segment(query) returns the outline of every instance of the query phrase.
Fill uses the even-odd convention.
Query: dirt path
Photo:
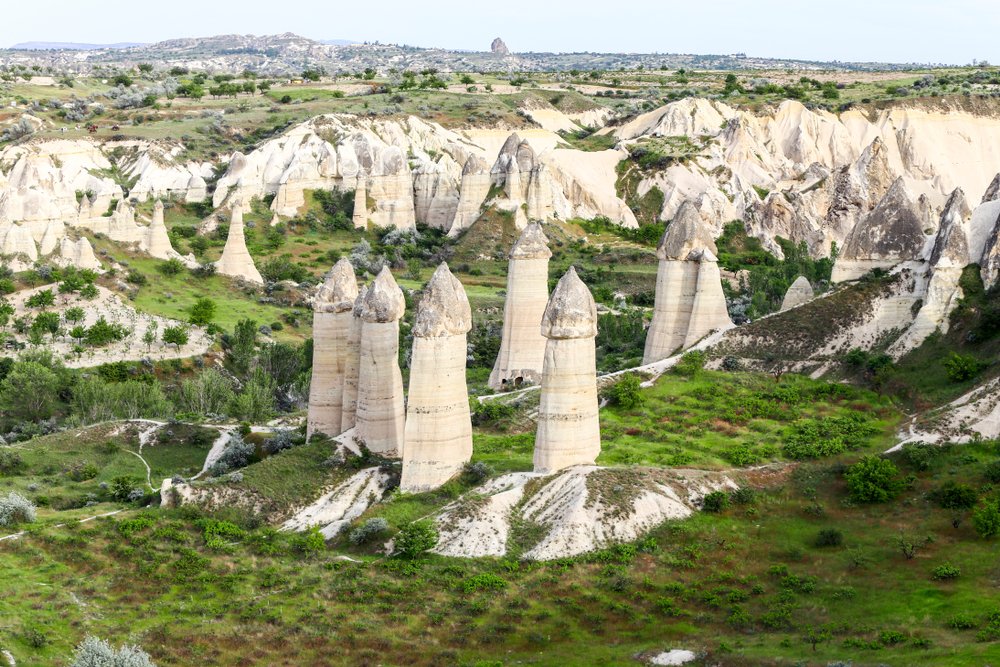
[[[77,521],[76,523],[83,524],[97,519],[116,515],[127,510],[123,509],[119,509],[114,511],[98,515],[91,516]],[[25,535],[29,531],[21,531],[21,532],[1,537],[0,538],[0,542],[17,539]],[[51,526],[51,528],[58,528],[65,527],[68,523],[61,523]]]

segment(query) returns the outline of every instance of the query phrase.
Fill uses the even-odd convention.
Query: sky
[[[43,9],[31,2],[5,2],[0,27],[0,46],[27,41],[52,41],[98,43],[143,42],[231,33],[268,34],[291,32],[315,39],[343,39],[486,51],[494,37],[501,36],[512,51],[574,51],[724,54],[742,52],[752,56],[796,59],[967,64],[974,60],[1000,63],[1000,0],[840,0],[824,3],[793,0],[637,0],[614,2],[607,0],[509,0],[491,3],[474,0],[380,0],[373,2],[334,0],[100,0],[88,3],[77,0],[45,0]]]

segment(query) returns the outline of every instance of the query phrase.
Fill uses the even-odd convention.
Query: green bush
[[[433,523],[427,519],[408,524],[396,535],[395,546],[397,554],[400,558],[409,559],[417,558],[434,547],[439,539]]]
[[[1000,534],[1000,501],[995,500],[985,502],[973,512],[972,518],[973,524],[979,536],[986,539],[994,537]]]
[[[633,373],[627,373],[620,380],[608,388],[606,393],[608,398],[611,403],[624,409],[633,409],[642,406],[645,401],[645,397],[642,392],[641,383],[639,376]]]
[[[937,580],[944,580],[955,579],[960,576],[960,570],[959,568],[948,563],[937,566],[931,572],[932,579]]]
[[[843,534],[840,530],[833,528],[827,528],[829,529],[824,529],[819,532],[813,544],[818,547],[840,547],[843,543]]]
[[[704,352],[696,350],[684,354],[674,367],[674,371],[678,374],[686,376],[693,376],[704,367],[706,360],[706,356]]]
[[[706,512],[715,513],[721,512],[727,508],[729,504],[729,495],[722,491],[715,491],[706,495],[703,500],[702,506],[702,510]]]
[[[897,478],[898,470],[892,462],[876,455],[868,455],[847,469],[845,476],[851,498],[856,501],[866,503],[884,502],[893,498],[898,494],[902,487],[902,483]]]
[[[931,494],[933,499],[943,508],[956,510],[969,509],[975,506],[978,500],[978,495],[975,489],[968,485],[949,481]]]
[[[478,591],[500,591],[506,588],[508,584],[507,581],[500,577],[491,573],[480,573],[465,580],[462,585],[463,591],[468,594]]]
[[[987,480],[992,483],[1000,483],[1000,461],[994,461],[987,465],[984,471],[984,475]]]
[[[981,370],[981,364],[976,358],[969,355],[960,355],[956,353],[952,353],[944,362],[944,366],[949,380],[956,383],[963,382],[971,379]]]
[[[490,400],[482,401],[474,400],[472,419],[473,424],[478,426],[493,425],[511,418],[515,415],[516,411],[513,406],[498,400]]]

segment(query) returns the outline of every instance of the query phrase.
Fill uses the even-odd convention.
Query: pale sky
[[[512,51],[577,51],[723,54],[741,52],[754,56],[822,60],[908,62],[966,64],[974,59],[1000,63],[1000,0],[837,0],[821,3],[802,0],[629,0],[505,0],[496,3],[477,0],[384,0],[364,2],[337,0],[149,0],[47,0],[43,2],[4,2],[0,33],[0,46],[26,41],[102,42],[145,42],[228,33],[272,34],[289,31],[317,39],[349,39],[486,51],[494,37],[502,36]]]

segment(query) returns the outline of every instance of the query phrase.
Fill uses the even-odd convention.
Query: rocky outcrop
[[[538,383],[541,377],[546,341],[539,328],[548,298],[548,264],[552,253],[548,248],[548,241],[539,223],[532,223],[526,227],[512,248],[509,257],[503,331],[499,353],[489,379],[489,386],[497,390],[508,389],[527,383]]]
[[[416,218],[413,179],[406,157],[402,150],[395,146],[389,146],[375,157],[371,170],[367,173],[366,186],[367,196],[375,203],[374,208],[368,212],[368,219],[377,226],[410,229],[415,228]]]
[[[460,167],[451,157],[446,154],[433,161],[421,162],[413,171],[413,181],[415,216],[416,222],[446,231],[450,230],[456,217],[460,196],[459,191]]]
[[[28,228],[15,223],[0,229],[0,255],[20,259],[27,262],[34,262],[39,258],[38,250],[34,240]]]
[[[60,264],[67,266],[72,266],[80,269],[101,270],[102,266],[95,255],[91,244],[88,239],[82,237],[75,242],[68,238],[64,237],[60,244]]]
[[[151,224],[144,230],[139,248],[153,257],[166,260],[180,256],[172,247],[164,220],[164,207],[162,201],[157,200],[154,204]]]
[[[242,206],[238,203],[233,206],[231,214],[227,240],[220,258],[216,263],[216,269],[219,274],[242,279],[252,283],[263,284],[264,280],[257,269],[246,245],[245,239]]]
[[[918,259],[922,254],[926,241],[925,230],[932,230],[937,226],[932,223],[930,204],[924,196],[914,199],[909,193],[902,178],[898,178],[893,184],[874,210],[852,230],[835,264],[831,278],[834,283],[856,279],[875,268],[886,269],[905,261]]]
[[[346,431],[355,427],[358,393],[358,387],[360,368],[362,321],[361,315],[363,308],[364,299],[367,294],[367,286],[363,286],[354,302],[351,313],[351,319],[346,340],[344,355],[344,387],[342,403],[342,411],[341,430]]]
[[[806,303],[814,297],[814,293],[812,285],[805,276],[798,276],[786,292],[780,308],[780,312],[786,311]]]
[[[942,214],[935,242],[929,258],[926,278],[926,287],[921,306],[911,325],[890,349],[890,354],[897,357],[918,346],[932,333],[937,330],[947,332],[949,328],[949,315],[963,296],[960,281],[964,267],[971,263],[968,238],[965,229],[965,224],[972,212],[961,189],[957,189],[951,195]]]
[[[497,37],[492,41],[491,46],[491,52],[496,55],[503,56],[509,56],[510,52],[507,46],[501,38]]]
[[[459,473],[472,456],[472,427],[466,378],[467,334],[472,325],[472,311],[463,286],[451,273],[446,264],[440,264],[426,287],[416,313],[407,404],[400,490],[411,492],[422,492],[437,488]]]
[[[984,286],[988,289],[996,285],[1000,279],[1000,174],[998,174],[987,190],[983,198],[982,203],[976,210],[973,217],[971,233],[982,239],[981,249],[978,253],[981,276]]]
[[[731,327],[716,257],[716,246],[693,204],[685,203],[665,232],[657,249],[658,267],[653,318],[647,334],[644,353],[644,364],[661,360],[693,345],[711,331]]]
[[[546,166],[539,161],[530,143],[513,132],[504,144],[490,172],[493,187],[502,189],[506,201],[497,203],[507,210],[516,211],[524,205],[526,217],[531,220],[545,220],[553,216],[554,206],[553,184]]]
[[[60,242],[66,235],[66,225],[61,221],[50,221],[46,226],[39,247],[39,252],[41,256],[47,256],[59,249]]]
[[[593,464],[600,452],[600,434],[596,374],[595,340],[597,333],[597,316],[596,305],[589,290],[571,267],[558,283],[546,307],[541,323],[541,332],[547,339],[544,358],[538,419],[533,461],[535,472],[549,473],[576,465]]]
[[[456,236],[474,223],[480,216],[491,187],[491,177],[488,164],[475,155],[471,155],[466,162],[462,171],[459,199],[451,226],[449,230],[449,236]]]
[[[387,267],[383,269],[370,286],[363,302],[361,314],[362,322],[357,406],[356,410],[355,439],[371,451],[383,456],[401,456],[404,440],[404,397],[401,373],[398,362],[399,322],[405,310],[404,296]]]
[[[87,226],[95,232],[104,234],[112,240],[121,243],[140,243],[143,239],[143,229],[136,223],[134,210],[128,202],[123,199],[118,201],[114,210],[110,216],[101,216],[92,219]]]
[[[351,262],[345,258],[338,261],[328,275],[313,302],[313,363],[309,399],[307,426],[307,439],[315,433],[322,433],[332,437],[342,433],[343,403],[349,336],[352,325],[354,303],[358,296],[357,282]]]

